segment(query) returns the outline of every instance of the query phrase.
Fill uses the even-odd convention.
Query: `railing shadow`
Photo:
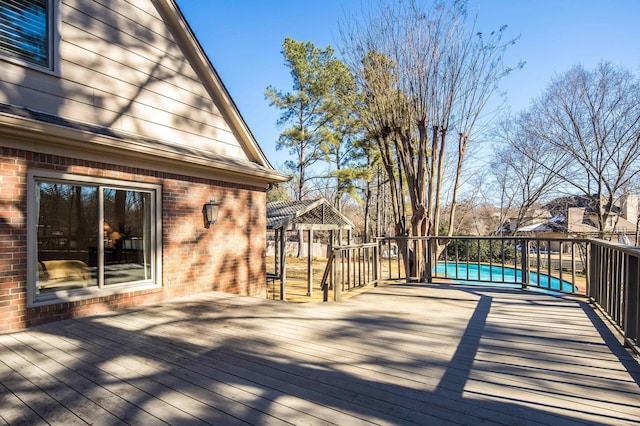
[[[628,350],[624,348],[623,344],[619,338],[612,332],[610,327],[605,322],[598,314],[593,306],[585,302],[580,302],[580,306],[587,317],[591,322],[610,350],[617,358],[638,386],[640,386],[640,365],[637,360]]]
[[[474,360],[480,346],[480,343],[491,307],[493,297],[471,291],[470,294],[477,294],[479,297],[477,304],[457,347],[449,365],[455,366],[456,372],[463,371],[467,377],[456,374],[452,374],[453,368],[448,368],[442,378],[436,390],[437,393],[446,382],[449,387],[453,384],[457,393],[462,397],[464,392],[466,382],[472,369]]]

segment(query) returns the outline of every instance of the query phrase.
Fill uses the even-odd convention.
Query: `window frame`
[[[27,309],[54,304],[70,302],[162,287],[162,185],[156,184],[121,180],[73,174],[48,170],[30,169],[28,173],[27,180]],[[84,288],[57,291],[38,294],[37,290],[38,264],[36,201],[37,183],[41,181],[74,185],[94,186],[98,188],[99,198],[104,188],[113,188],[125,190],[146,192],[151,194],[150,200],[152,204],[150,209],[151,231],[151,279],[145,280],[105,285],[104,281],[102,260],[104,248],[102,242],[103,210],[102,199],[99,203],[97,236],[98,244],[98,276],[97,285]]]
[[[60,0],[47,0],[47,24],[48,28],[47,35],[47,51],[49,60],[47,66],[22,58],[4,50],[0,49],[0,59],[24,67],[45,73],[60,76],[60,72],[59,43],[61,38],[59,30],[61,23],[59,9]]]

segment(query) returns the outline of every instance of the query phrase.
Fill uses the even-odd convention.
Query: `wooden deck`
[[[0,423],[33,425],[44,424],[134,424],[139,425],[186,424],[332,424],[347,425],[370,424],[526,424],[640,424],[640,367],[590,307],[578,299],[505,289],[427,285],[391,285],[370,290],[340,303],[316,303],[296,304],[210,293],[128,311],[59,322],[0,337]]]

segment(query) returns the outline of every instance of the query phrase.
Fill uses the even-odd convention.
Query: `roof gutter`
[[[155,170],[160,169],[176,173],[184,171],[206,178],[264,186],[274,183],[285,182],[289,180],[288,176],[271,168],[247,161],[243,161],[207,152],[200,152],[188,147],[137,139],[133,135],[130,139],[125,135],[111,136],[5,113],[0,113],[0,127],[1,145],[14,148],[67,156],[62,150],[73,150],[75,156],[81,154],[85,156],[93,154],[92,160],[103,161],[112,161],[117,164],[132,165],[140,168],[142,163],[147,167]]]

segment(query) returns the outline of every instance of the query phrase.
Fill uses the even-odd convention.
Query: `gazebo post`
[[[329,232],[329,258],[333,250],[334,236],[334,232],[332,228]],[[329,277],[329,288],[333,290],[333,273],[331,273]],[[334,259],[334,269],[336,263]]]
[[[276,228],[275,230],[274,228],[274,271],[275,275],[279,275],[280,274],[279,263],[280,247],[279,234],[280,230]]]
[[[312,297],[313,292],[313,288],[312,284],[313,282],[312,259],[312,246],[313,230],[309,228],[308,233],[308,263],[308,268],[307,295]]]
[[[280,235],[280,253],[281,257],[280,268],[280,300],[286,300],[286,296],[285,292],[286,286],[286,242],[285,235],[286,233],[284,228],[281,228]]]

